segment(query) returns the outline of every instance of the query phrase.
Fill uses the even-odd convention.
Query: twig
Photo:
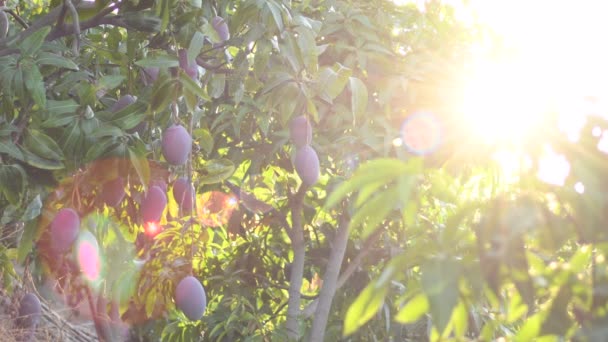
[[[89,305],[90,310],[92,314],[94,324],[98,339],[101,341],[105,341],[104,340],[100,324],[98,318],[97,311],[94,304],[93,303],[94,299],[93,298],[89,287],[85,285],[85,288]]]
[[[67,7],[65,1],[61,7],[59,15],[55,25],[55,30],[59,29],[62,27],[63,27],[65,21],[65,17],[67,13]]]
[[[30,26],[13,10],[7,10],[6,12],[10,14],[23,28],[27,29]]]
[[[72,25],[74,33],[73,51],[75,56],[79,56],[80,40],[80,35],[81,31],[78,12],[77,11],[71,0],[65,0],[65,3],[70,12],[72,19],[73,23]]]

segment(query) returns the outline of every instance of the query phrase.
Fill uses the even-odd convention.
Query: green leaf
[[[133,268],[128,271],[122,273],[122,275],[113,285],[112,292],[114,295],[113,297],[117,299],[121,307],[126,306],[132,298],[133,295],[135,294],[137,282],[139,276],[139,272],[136,272]]]
[[[200,184],[212,184],[220,182],[226,179],[232,175],[235,169],[235,167],[232,161],[228,159],[213,159],[215,160],[210,160],[205,163],[201,171],[201,175],[199,179]]]
[[[19,44],[19,48],[21,51],[22,56],[32,56],[42,45],[46,37],[49,33],[52,27],[49,26],[45,26],[43,27],[26,38]]]
[[[457,338],[458,337],[464,337],[467,331],[468,327],[469,314],[466,306],[463,301],[459,301],[459,302],[455,309],[454,309],[451,321],[453,325],[453,330]]]
[[[53,160],[41,157],[25,149],[21,148],[23,156],[23,161],[30,165],[40,169],[51,170],[59,170],[65,168],[65,166],[62,162],[57,160]]]
[[[154,112],[156,112],[164,110],[172,99],[177,85],[175,79],[167,79],[163,82],[158,82],[155,84],[155,88],[153,92],[151,101],[150,105],[150,109]]]
[[[33,153],[41,157],[49,159],[58,160],[64,160],[64,156],[62,151],[58,144],[50,137],[40,131],[33,129],[27,129],[25,133],[24,140],[24,146]]]
[[[403,324],[413,323],[420,319],[424,314],[428,312],[429,308],[429,303],[427,298],[424,293],[420,293],[408,301],[406,305],[401,309],[395,317],[396,321]]]
[[[377,282],[373,281],[364,289],[350,306],[347,311],[344,323],[343,332],[343,336],[348,336],[355,332],[375,315],[384,303],[384,299],[388,291],[388,286],[377,287]]]
[[[113,148],[117,146],[118,144],[115,139],[111,138],[106,139],[102,139],[95,144],[94,143],[86,153],[85,158],[85,162],[91,162],[97,159],[102,156]]]
[[[421,266],[421,282],[430,304],[430,310],[434,324],[440,333],[443,333],[451,319],[452,313],[458,302],[459,291],[458,286],[458,280],[460,275],[459,264],[454,259],[448,259],[442,260],[435,258],[426,263]]]
[[[275,2],[276,1],[270,0],[265,2],[266,7],[270,12],[273,18],[275,24],[278,31],[281,32],[284,30],[284,26],[280,5]]]
[[[365,227],[361,234],[362,240],[366,238],[377,229],[378,225],[387,217],[389,213],[395,209],[394,204],[399,200],[399,192],[397,187],[390,187],[390,188],[378,194],[366,203],[356,210],[355,214],[352,216],[350,224],[350,229],[354,230],[365,223]]]
[[[47,109],[51,116],[55,115],[68,114],[74,114],[79,106],[74,100],[71,99],[67,100],[58,101],[54,100],[47,100]]]
[[[20,240],[17,252],[17,259],[19,263],[23,263],[30,252],[31,252],[34,240],[36,236],[38,229],[38,220],[31,220],[27,221],[24,227],[24,231]]]
[[[213,137],[212,137],[210,132],[206,129],[198,129],[193,132],[194,136],[203,150],[208,154],[209,154],[213,151],[214,141]]]
[[[125,76],[119,75],[108,75],[101,77],[102,78],[98,80],[97,89],[111,90],[116,88],[121,85],[124,80],[125,80]]]
[[[297,30],[298,34],[297,41],[299,49],[301,52],[303,61],[307,69],[312,73],[316,73],[318,70],[318,58],[315,33],[310,29],[303,27]]]
[[[410,169],[407,164],[399,160],[395,159],[382,158],[369,161],[363,164],[358,168],[350,179],[344,182],[330,194],[324,208],[331,208],[338,204],[341,200],[349,194],[367,185],[379,182],[383,182],[387,185],[400,175],[409,171]]]
[[[1,141],[0,142],[0,153],[4,153],[7,154],[13,158],[18,159],[16,160],[24,161],[24,156],[22,152],[18,147],[17,145],[11,142]]]
[[[40,197],[39,193],[27,206],[23,215],[22,216],[21,220],[26,222],[32,220],[36,218],[41,214],[42,208],[42,202],[40,198]]]
[[[43,51],[39,53],[36,59],[37,64],[41,65],[45,65],[54,66],[59,68],[63,68],[71,70],[79,70],[78,65],[71,60],[59,55],[52,53]]]
[[[207,101],[211,101],[211,98],[203,88],[202,88],[191,78],[182,70],[180,68],[179,79],[181,83],[184,88],[184,90],[192,93],[201,99]]]
[[[349,84],[351,92],[351,107],[353,115],[353,119],[358,117],[360,118],[364,117],[367,109],[368,99],[368,93],[366,85],[358,78],[354,77],[349,77]]]
[[[143,67],[151,67],[164,68],[179,67],[179,61],[177,56],[169,55],[160,55],[153,57],[149,57],[135,62],[136,65]]]
[[[21,166],[17,164],[12,165],[0,165],[0,191],[9,202],[10,203],[15,206],[19,206],[19,205],[24,194],[27,182],[27,177],[25,172]]]
[[[211,77],[211,81],[208,84],[208,88],[209,94],[212,98],[217,99],[221,97],[224,93],[225,90],[226,78],[224,74],[215,74]]]
[[[146,158],[140,157],[137,154],[132,148],[129,148],[129,156],[131,163],[135,169],[142,184],[148,184],[150,179],[150,169],[148,161]]]
[[[542,320],[546,313],[542,311],[528,318],[518,332],[513,341],[531,341],[535,340],[535,338],[539,336]]]
[[[293,79],[293,77],[287,73],[282,71],[278,71],[275,73],[273,73],[272,78],[270,78],[264,87],[261,94],[265,94],[269,92],[278,86],[279,86],[286,82],[294,80]]]
[[[24,70],[24,83],[26,88],[29,92],[32,98],[37,105],[41,108],[46,108],[46,90],[44,82],[40,71],[36,65],[32,65]]]
[[[332,67],[326,67],[322,69],[318,77],[318,83],[324,88],[324,93],[328,96],[328,100],[332,101],[343,91],[347,84],[352,73],[352,70],[338,63]]]
[[[191,39],[187,52],[188,65],[195,64],[196,62],[196,58],[199,54],[204,45],[205,38],[203,34],[201,32],[197,31],[196,31]]]

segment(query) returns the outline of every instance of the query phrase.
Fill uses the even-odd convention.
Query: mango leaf
[[[24,231],[20,240],[17,252],[17,259],[19,263],[23,263],[28,255],[32,250],[33,242],[37,233],[38,227],[38,220],[31,220],[26,222],[24,227]]]
[[[35,167],[40,169],[51,170],[59,170],[65,168],[65,165],[61,161],[44,158],[38,156],[38,155],[34,154],[29,151],[22,149],[24,157],[24,161],[28,164]]]
[[[16,160],[24,161],[24,156],[22,152],[18,147],[17,145],[11,142],[5,141],[0,141],[0,153],[4,153],[7,154],[13,158],[18,159]]]
[[[366,203],[356,210],[355,214],[352,216],[350,224],[350,229],[356,229],[360,226],[366,224],[361,234],[361,238],[363,239],[367,238],[388,215],[391,211],[395,209],[394,204],[398,202],[399,196],[399,192],[397,187],[390,187],[389,189],[379,193]]]
[[[14,206],[18,206],[24,193],[27,180],[26,173],[20,165],[16,164],[12,165],[0,165],[0,191],[9,202]]]
[[[46,37],[49,33],[52,27],[49,26],[45,26],[43,27],[26,38],[19,44],[19,48],[21,51],[22,56],[32,56],[42,45]]]
[[[212,152],[214,144],[214,140],[209,130],[201,128],[202,129],[196,129],[193,133],[193,135],[198,142],[202,149],[208,154]]]
[[[318,83],[323,86],[324,90],[324,94],[328,97],[329,102],[333,101],[344,89],[347,84],[352,73],[352,70],[338,63],[332,67],[326,67],[321,70],[318,77]]]
[[[366,185],[379,182],[383,182],[387,185],[400,175],[409,171],[412,169],[408,164],[396,159],[381,158],[370,161],[363,164],[356,170],[351,178],[340,185],[330,194],[324,208],[331,208],[338,204],[341,200],[349,194],[360,189]]]
[[[24,140],[24,145],[28,150],[37,155],[41,157],[56,160],[64,160],[64,156],[62,151],[58,144],[50,137],[42,132],[34,129],[27,129],[25,133]]]
[[[368,103],[368,91],[366,86],[359,78],[353,77],[349,77],[349,85],[351,93],[351,108],[353,115],[353,122],[358,117],[360,118],[364,116],[366,112]]]
[[[453,327],[453,331],[456,337],[464,337],[467,331],[468,327],[469,314],[466,306],[463,301],[459,301],[459,302],[455,309],[454,309],[451,321]]]
[[[97,143],[92,145],[87,152],[85,156],[85,162],[91,162],[103,156],[107,152],[118,145],[115,139],[111,138],[106,139],[100,139]]]
[[[235,167],[232,161],[228,159],[214,159],[206,162],[201,173],[199,180],[200,184],[212,184],[220,182],[226,179],[232,175],[235,169]]]
[[[542,322],[544,316],[546,316],[546,312],[542,311],[532,316],[527,319],[515,336],[514,341],[532,341],[539,336],[540,331]]]
[[[153,57],[149,57],[135,62],[136,65],[143,67],[169,68],[174,67],[179,67],[179,61],[177,56],[167,55],[160,55]]]
[[[458,286],[458,281],[460,274],[460,266],[457,261],[450,259],[440,260],[436,258],[429,261],[421,266],[421,283],[429,301],[433,322],[440,334],[445,330],[452,316],[452,313],[458,302],[459,291]]]
[[[347,311],[344,323],[343,331],[343,335],[346,336],[350,335],[356,331],[373,317],[384,304],[384,299],[388,291],[388,287],[387,285],[379,287],[376,281],[371,281],[350,306]]]
[[[201,32],[197,31],[196,31],[192,37],[187,51],[187,55],[188,65],[196,63],[196,58],[199,54],[204,45],[205,38],[203,34]]]
[[[27,206],[22,216],[21,220],[26,222],[32,220],[36,218],[41,214],[42,208],[42,202],[40,198],[40,197],[39,193]]]
[[[136,290],[137,280],[139,276],[139,272],[135,271],[134,267],[130,267],[132,269],[122,273],[122,276],[114,283],[112,288],[113,298],[116,298],[120,304],[121,312],[123,307],[127,308],[126,307]]]
[[[97,89],[111,90],[120,86],[123,81],[125,80],[125,76],[119,75],[107,75],[100,78],[97,84]]]
[[[150,103],[150,107],[151,111],[155,112],[164,110],[172,99],[173,99],[173,95],[177,87],[175,86],[177,85],[175,80],[170,78],[165,80],[164,82],[157,82],[154,90],[152,95],[152,99]]]
[[[269,11],[272,16],[274,23],[275,24],[278,31],[281,32],[284,30],[284,26],[283,19],[281,12],[281,8],[280,5],[273,0],[270,0],[265,2],[265,6],[264,10]]]
[[[215,99],[220,98],[223,94],[225,90],[226,78],[224,74],[213,74],[207,88],[210,96]]]
[[[311,28],[306,28],[302,27],[297,30],[298,34],[297,39],[298,47],[302,54],[302,58],[305,66],[311,73],[316,73],[318,70],[318,58],[315,33],[313,32]]]
[[[71,70],[79,70],[78,65],[71,60],[60,55],[48,52],[43,51],[38,54],[36,61],[38,65],[45,65],[54,66],[59,68],[63,68]]]
[[[24,70],[24,83],[26,88],[29,92],[32,98],[37,105],[41,108],[46,108],[46,90],[41,73],[36,65],[32,65]]]
[[[211,101],[211,98],[204,89],[199,86],[196,82],[181,70],[180,69],[179,78],[180,76],[180,81],[185,91],[191,92],[192,93],[201,99],[207,101]]]
[[[399,311],[395,318],[396,321],[403,324],[413,323],[420,319],[424,314],[428,312],[429,308],[429,301],[424,293],[419,293],[407,302],[405,306],[401,309]]]
[[[150,169],[149,164],[147,159],[139,156],[135,150],[129,147],[129,156],[131,163],[135,169],[142,184],[148,184],[150,179]]]
[[[269,92],[278,86],[282,85],[284,83],[289,81],[293,81],[293,77],[287,73],[283,71],[278,71],[275,73],[273,73],[272,78],[270,78],[264,87],[261,93],[265,94]]]
[[[47,110],[51,116],[65,114],[69,113],[74,115],[79,106],[72,98],[68,100],[63,100],[59,101],[53,100],[47,100]]]

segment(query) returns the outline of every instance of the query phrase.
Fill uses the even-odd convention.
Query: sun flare
[[[529,74],[525,72],[525,68],[512,64],[492,62],[480,62],[464,86],[462,104],[462,114],[467,125],[474,135],[479,136],[484,143],[512,143],[522,140],[525,136],[542,129],[541,125],[542,116],[548,107],[548,97],[537,90],[536,81],[527,78],[531,78]]]
[[[530,143],[541,145],[548,155],[535,162],[541,167],[537,175],[542,181],[561,186],[570,169],[569,160],[552,152],[550,146],[545,146],[544,138],[556,132],[563,134],[571,141],[576,142],[584,134],[581,130],[590,114],[608,118],[608,48],[599,43],[608,29],[608,22],[601,18],[608,9],[608,2],[597,0],[583,0],[577,3],[542,0],[532,2],[520,0],[508,2],[493,0],[471,0],[466,1],[447,1],[459,11],[467,14],[460,18],[470,18],[491,28],[501,39],[501,48],[499,53],[494,49],[482,45],[463,78],[461,97],[457,110],[461,115],[464,127],[476,140],[486,144],[515,147],[511,152],[520,154],[506,158],[499,153],[497,158],[505,173],[511,173],[520,168]],[[583,193],[584,185],[577,182],[576,191]],[[599,149],[608,151],[608,143],[600,144]],[[550,122],[547,114],[551,114],[558,121]],[[595,132],[595,134],[608,136],[608,132]],[[518,161],[515,168],[512,160]]]

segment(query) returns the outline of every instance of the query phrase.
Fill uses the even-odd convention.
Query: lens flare
[[[214,227],[220,226],[226,224],[235,208],[235,197],[232,195],[217,191],[211,191],[202,194],[201,196],[197,196],[197,215],[202,224],[207,226]]]
[[[161,232],[162,228],[160,224],[157,222],[152,222],[154,221],[150,222],[146,222],[144,225],[144,231],[146,235],[152,238],[154,238],[157,234]]]
[[[436,150],[441,142],[441,128],[438,120],[432,113],[426,112],[416,112],[407,118],[404,122],[401,128],[401,137],[402,143],[412,154],[422,155],[429,154]]]
[[[274,197],[272,191],[268,188],[264,182],[264,178],[260,173],[255,175],[250,175],[246,181],[242,183],[238,195],[238,197],[243,206],[252,213],[261,214],[265,213],[273,209],[273,207],[267,203],[271,202]]]
[[[76,246],[76,257],[80,270],[87,281],[91,283],[95,283],[101,280],[102,263],[99,246],[97,241],[93,234],[88,231],[84,231],[80,233]]]

